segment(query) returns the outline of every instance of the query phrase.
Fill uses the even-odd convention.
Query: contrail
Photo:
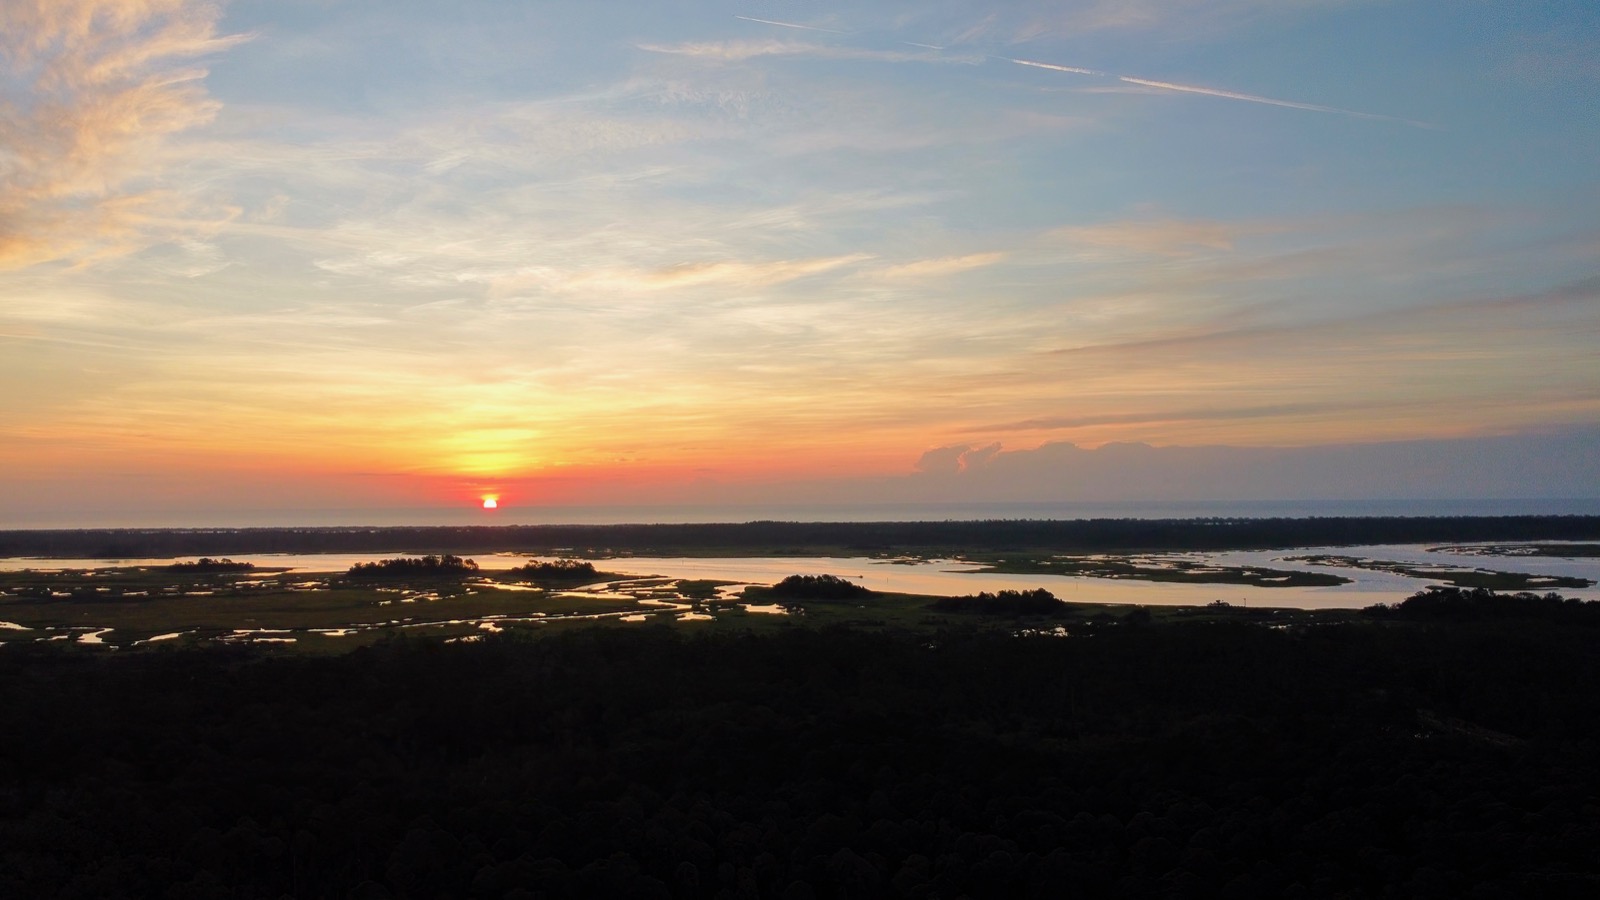
[[[1083,67],[1059,65],[1032,60],[996,56],[991,58],[1024,66],[1081,75],[1112,78],[1125,83],[1158,89],[1316,112],[1329,113],[1365,119],[1397,122],[1423,128],[1436,128],[1433,124],[1398,117],[1288,100],[1200,86],[1154,80],[1110,73]],[[787,22],[735,15],[736,19],[770,25],[844,35],[849,32]],[[901,40],[903,44],[939,51],[948,49],[934,45]]]
[[[1206,87],[1165,82],[1120,75],[1116,79],[1127,83],[1185,93],[1190,93],[1311,111],[1341,114],[1360,118],[1399,121],[1409,121],[1389,116],[1367,113],[1334,107],[1279,99]]]
[[[1064,66],[1029,60],[1001,57],[994,58],[1020,65],[1089,76],[1113,77],[1122,82],[1142,86],[1160,89],[1311,111],[1337,114],[1366,119],[1398,122],[1424,128],[1435,127],[1427,123],[1391,116],[1363,112],[1328,106],[1273,98],[1233,91],[1112,74],[1082,67]]]
[[[746,21],[782,27],[843,35],[851,34],[850,32],[800,24],[758,18],[739,15],[734,15],[733,18]]]
[[[1080,67],[1064,66],[1034,61],[1003,57],[993,57],[1020,65],[1070,73],[1095,76],[1103,76],[1107,74],[1099,71]]]

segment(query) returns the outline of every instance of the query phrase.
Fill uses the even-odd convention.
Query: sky
[[[595,505],[1421,497],[1600,497],[1600,7],[1591,2],[1452,0],[947,0],[871,3],[326,0],[0,0],[0,524],[118,522],[152,509],[204,524],[227,510],[462,508],[494,495],[505,511]]]

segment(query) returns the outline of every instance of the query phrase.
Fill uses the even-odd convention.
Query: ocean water
[[[1600,498],[1560,499],[1522,499],[1441,500],[1437,499],[1218,501],[1093,503],[896,504],[747,506],[512,506],[490,511],[475,506],[337,509],[269,509],[214,511],[76,511],[9,513],[0,505],[0,529],[313,527],[336,526],[607,524],[673,524],[762,521],[831,522],[901,521],[961,521],[1039,519],[1143,519],[1409,516],[1414,517],[1534,515],[1600,515]]]

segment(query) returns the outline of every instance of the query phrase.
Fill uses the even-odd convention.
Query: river
[[[973,573],[977,566],[951,559],[908,563],[856,557],[623,557],[592,560],[599,569],[631,575],[730,581],[742,584],[772,584],[792,574],[831,574],[851,579],[875,591],[951,596],[967,595],[981,591],[1046,589],[1068,602],[1162,605],[1202,605],[1219,599],[1238,605],[1308,609],[1359,608],[1382,602],[1397,602],[1437,581],[1363,568],[1337,567],[1292,561],[1288,557],[1330,555],[1388,561],[1421,567],[1480,568],[1545,576],[1568,576],[1600,581],[1600,559],[1490,555],[1435,551],[1427,545],[1367,545],[1248,551],[1166,553],[1138,557],[1142,560],[1187,560],[1211,566],[1260,566],[1284,570],[1328,572],[1352,579],[1350,584],[1327,587],[1264,587],[1224,584],[1164,583],[1131,578]],[[385,557],[383,553],[340,554],[243,554],[229,557],[262,567],[286,568],[301,572],[341,572],[355,564]],[[187,559],[48,559],[0,558],[0,570],[93,568],[111,566],[162,566]],[[524,564],[530,557],[518,554],[488,554],[472,556],[483,571],[502,571]],[[1563,596],[1600,601],[1600,588],[1558,589]]]

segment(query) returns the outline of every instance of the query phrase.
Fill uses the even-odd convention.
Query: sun
[[[493,510],[498,508],[498,498],[493,496],[486,496],[482,498],[482,508],[486,510]]]

